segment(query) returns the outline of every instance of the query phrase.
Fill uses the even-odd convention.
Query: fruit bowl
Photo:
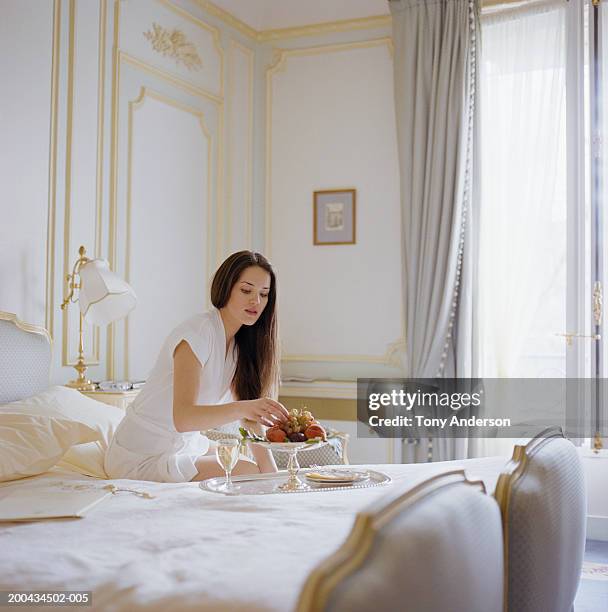
[[[288,477],[286,481],[277,487],[282,491],[287,492],[302,491],[310,488],[310,486],[298,478],[298,474],[300,467],[297,457],[298,452],[320,447],[328,443],[320,438],[314,441],[310,440],[303,442],[282,442],[254,441],[250,440],[252,443],[271,450],[289,453],[287,467]]]
[[[243,428],[239,428],[243,440],[271,450],[288,453],[288,480],[278,488],[284,491],[297,491],[311,488],[297,477],[300,468],[297,457],[298,451],[309,450],[327,444],[327,435],[324,429],[308,410],[291,409],[286,420],[271,427],[265,433],[265,437],[254,434]]]

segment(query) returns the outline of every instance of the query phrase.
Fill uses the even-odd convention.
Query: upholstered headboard
[[[23,399],[47,389],[49,385],[52,347],[50,335],[44,328],[25,323],[19,320],[16,315],[0,311],[0,404]]]
[[[298,599],[297,612],[361,612],[395,610],[422,612],[502,612],[503,578],[503,550],[500,512],[495,500],[485,494],[485,486],[481,482],[468,480],[463,470],[451,470],[404,489],[395,488],[358,513],[350,534],[341,546],[310,573]]]

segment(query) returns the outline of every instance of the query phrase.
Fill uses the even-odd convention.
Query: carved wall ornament
[[[182,64],[189,70],[200,70],[203,66],[202,61],[198,54],[196,46],[187,40],[185,34],[180,30],[176,28],[169,30],[153,22],[151,31],[144,32],[144,37],[151,42],[152,48],[163,56],[173,58],[177,64]]]

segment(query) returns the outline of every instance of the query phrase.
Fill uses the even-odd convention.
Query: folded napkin
[[[330,483],[337,483],[354,482],[369,478],[369,472],[365,471],[358,471],[347,469],[333,469],[329,468],[327,469],[319,470],[306,473],[306,478],[315,482]]]

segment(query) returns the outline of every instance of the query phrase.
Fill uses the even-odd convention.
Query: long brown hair
[[[270,262],[260,253],[245,250],[234,253],[223,262],[214,275],[211,288],[211,302],[218,310],[227,304],[232,290],[244,270],[249,267],[257,266],[269,273],[271,280],[267,303],[261,315],[254,325],[242,325],[235,336],[235,344],[238,349],[237,365],[232,384],[232,389],[236,399],[243,400],[256,399],[262,397],[272,397],[276,399],[278,392],[280,366],[276,298],[277,294],[276,275]]]

